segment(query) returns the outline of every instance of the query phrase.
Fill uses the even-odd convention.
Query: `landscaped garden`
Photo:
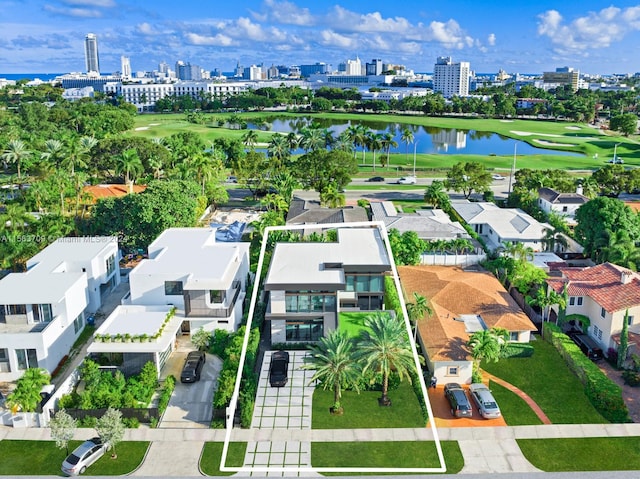
[[[319,467],[333,468],[338,467],[347,468],[436,468],[440,466],[434,441],[370,442],[313,442],[311,448],[311,463],[313,467]],[[465,464],[457,441],[442,441],[441,444],[448,474],[457,474]],[[326,475],[346,475],[342,473],[322,473]]]
[[[503,359],[494,363],[487,362],[482,365],[485,370],[523,390],[537,403],[552,422],[560,424],[603,423],[607,422],[595,409],[584,393],[584,387],[578,379],[567,367],[565,362],[552,345],[543,340],[539,339],[531,343],[534,349],[534,354],[527,358],[515,358]],[[518,421],[513,416],[511,420]]]
[[[599,437],[597,438],[571,438],[549,439],[518,439],[517,442],[523,454],[530,463],[541,470],[549,472],[564,471],[601,471],[634,470],[640,469],[640,452],[638,448],[640,437]]]
[[[62,463],[67,456],[66,451],[57,447],[55,441],[1,440],[0,445],[0,457],[5,459],[0,461],[0,475],[6,476],[35,475],[59,476]],[[89,474],[98,476],[104,475],[114,476],[130,474],[141,464],[150,442],[138,441],[130,441],[128,442],[119,442],[116,459],[112,459],[110,454],[106,454],[88,469]],[[69,441],[69,451],[72,451],[84,441]]]
[[[200,464],[200,469],[205,475],[212,476],[229,476],[235,474],[234,472],[220,472],[220,463],[223,447],[223,443],[217,442],[206,442],[201,455]],[[242,467],[244,463],[244,459],[246,451],[247,443],[242,443],[230,442],[225,466],[230,467]]]

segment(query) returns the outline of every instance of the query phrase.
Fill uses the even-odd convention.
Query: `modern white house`
[[[553,230],[551,225],[539,222],[522,210],[514,208],[500,208],[492,202],[472,202],[468,200],[455,200],[450,203],[458,214],[473,228],[475,232],[483,238],[489,248],[496,249],[506,244],[521,243],[526,247],[531,247],[534,252],[544,251],[543,239],[547,230]]]
[[[575,224],[575,214],[578,208],[589,201],[589,198],[583,195],[580,187],[576,193],[561,193],[547,187],[538,189],[538,206],[547,213],[554,213],[565,218],[571,224]]]
[[[86,317],[94,313],[100,307],[102,296],[120,282],[118,241],[116,237],[70,237],[59,239],[26,262],[27,271],[8,275],[0,281],[0,381],[11,381],[20,377],[25,369],[32,367],[41,367],[52,373],[70,349],[85,326]]]
[[[269,297],[265,319],[271,322],[271,343],[285,343],[315,342],[338,326],[338,314],[341,310],[374,311],[384,309],[384,276],[391,272],[391,264],[380,231],[375,227],[338,228],[337,243],[276,243],[264,286]]]
[[[148,258],[141,261],[129,274],[130,294],[123,300],[123,304],[151,306],[174,306],[178,309],[176,315],[183,318],[181,327],[183,333],[194,332],[201,327],[210,331],[217,329],[234,331],[241,322],[249,272],[249,243],[233,242],[223,242],[216,239],[216,228],[172,228],[164,231],[148,248]]]
[[[640,353],[640,274],[610,263],[606,263],[589,267],[558,267],[553,269],[547,281],[548,286],[561,295],[566,290],[569,299],[566,309],[566,315],[580,315],[574,318],[589,318],[574,320],[574,326],[580,328],[596,341],[605,353],[610,348],[617,349],[625,315],[628,310],[628,326],[630,351],[636,354]],[[554,321],[558,314],[558,306],[553,304],[550,320]]]

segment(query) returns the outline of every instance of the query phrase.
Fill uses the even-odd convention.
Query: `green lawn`
[[[580,382],[569,370],[564,361],[552,345],[539,338],[531,343],[534,349],[534,354],[528,358],[515,358],[503,359],[496,363],[482,362],[482,368],[502,379],[518,387],[528,394],[542,409],[552,422],[560,424],[601,423],[607,422],[595,409],[586,397],[583,386]]]
[[[313,467],[335,467],[354,468],[367,467],[390,468],[435,468],[440,466],[434,441],[409,441],[407,442],[349,442],[345,443],[327,442],[313,442],[311,448],[311,463]],[[458,445],[457,441],[442,441],[441,444],[448,474],[457,474],[464,465],[464,460]],[[327,475],[339,475],[336,473],[323,473]],[[345,473],[338,473],[341,475],[348,475]],[[358,473],[347,473],[353,475]]]
[[[0,474],[8,476],[29,475],[61,475],[61,465],[67,455],[65,450],[57,448],[54,441],[1,440],[0,445]],[[91,475],[125,475],[131,473],[140,465],[149,446],[148,442],[136,441],[118,443],[117,448],[117,459],[111,459],[109,452],[88,469],[87,473]],[[69,446],[69,452],[82,443],[82,441],[70,441]]]
[[[494,132],[506,137],[521,140],[539,148],[546,148],[540,141],[567,145],[553,147],[583,154],[576,157],[559,155],[549,148],[548,154],[517,155],[517,168],[528,168],[593,169],[603,166],[608,158],[612,157],[615,143],[621,143],[616,152],[625,159],[625,165],[640,166],[640,149],[632,139],[607,134],[583,124],[565,122],[522,120],[505,121],[494,119],[426,117],[421,116],[344,114],[340,113],[312,114],[315,118],[341,121],[350,120],[368,123],[371,128],[382,129],[386,127],[385,123],[448,128]],[[137,116],[132,134],[149,138],[168,136],[175,133],[188,130],[199,134],[208,142],[220,137],[241,138],[245,130],[219,128],[208,125],[198,125],[187,123],[184,114],[146,114]],[[416,164],[420,168],[450,168],[452,164],[461,161],[480,161],[489,168],[510,170],[513,159],[512,154],[499,156],[477,155],[463,155],[418,154]],[[414,155],[406,155],[405,146],[401,144],[390,156],[389,167],[376,169],[376,174],[398,173],[395,167],[412,168]],[[307,114],[255,112],[240,115],[244,120],[284,117],[312,116]],[[273,132],[257,130],[259,143],[267,143]],[[363,163],[371,165],[373,153],[367,152]],[[210,117],[223,118],[231,114],[212,113]],[[373,169],[369,166],[361,169],[370,173]],[[360,153],[357,161],[362,162]]]
[[[490,382],[490,388],[499,406],[506,423],[510,426],[527,425],[541,425],[542,422],[535,413],[526,403],[524,400],[514,393],[494,382]]]
[[[217,442],[207,442],[204,446],[200,462],[200,469],[205,475],[212,476],[229,476],[235,474],[234,472],[222,472],[219,470],[223,447],[223,443]],[[229,446],[226,464],[229,467],[243,467],[247,444],[232,442]]]
[[[351,337],[358,337],[362,331],[367,329],[364,325],[365,318],[372,313],[352,312],[339,312],[339,330],[346,332]]]
[[[359,394],[353,391],[345,391],[342,396],[341,403],[344,409],[344,415],[338,416],[329,413],[329,409],[333,404],[333,391],[316,388],[313,394],[312,419],[312,429],[346,429],[369,428],[404,428],[425,427],[425,422],[422,418],[422,412],[415,393],[411,385],[404,380],[397,389],[388,393],[393,405],[389,407],[380,407],[377,400],[381,395],[381,391],[364,391]]]
[[[539,439],[518,439],[517,443],[527,460],[536,467],[546,472],[565,471],[601,471],[640,470],[640,437],[616,437],[614,438],[585,438]]]

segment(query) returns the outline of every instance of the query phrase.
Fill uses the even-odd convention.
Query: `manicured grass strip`
[[[365,327],[364,324],[365,318],[372,313],[352,312],[339,312],[339,330],[346,332],[351,337],[358,337],[362,331],[371,329]]]
[[[637,446],[640,442],[640,437],[610,437],[608,438],[572,438],[550,439],[519,439],[517,442],[526,459],[534,466],[544,471],[550,472],[573,471],[599,471],[636,470],[640,469],[640,450]]]
[[[585,395],[583,386],[567,367],[565,363],[553,346],[542,339],[531,342],[535,352],[530,358],[515,358],[503,359],[495,363],[483,362],[482,368],[526,392],[541,408],[554,424],[608,423],[605,419],[597,412]]]
[[[314,442],[311,446],[311,463],[313,467],[358,468],[370,467],[399,468],[434,468],[440,466],[434,441],[380,442],[368,442]],[[464,465],[464,460],[458,445],[457,441],[442,441],[441,443],[448,474],[457,474]],[[345,475],[345,473],[322,473],[326,475]],[[356,475],[357,473],[348,473],[348,475]]]
[[[53,441],[2,440],[0,444],[0,475],[12,476],[25,475],[60,475],[62,463],[67,455],[65,449],[59,449]],[[87,473],[91,475],[125,475],[130,473],[140,466],[150,442],[137,441],[121,442],[116,447],[117,459],[111,459],[109,452],[88,469]],[[71,441],[68,448],[70,452],[84,441]]]
[[[210,476],[229,476],[235,474],[234,472],[222,472],[219,470],[223,447],[223,443],[219,442],[206,442],[204,446],[200,462],[200,468],[203,473]],[[231,442],[228,451],[226,465],[230,467],[242,467],[244,463],[244,459],[246,451],[246,443]]]
[[[404,380],[397,390],[389,391],[389,396],[392,401],[392,407],[382,407],[378,405],[378,399],[381,395],[381,391],[364,391],[359,394],[353,391],[344,391],[341,401],[345,415],[339,416],[329,414],[329,409],[333,404],[333,391],[316,388],[313,395],[312,428],[317,429],[344,429],[367,428],[402,428],[425,427],[417,397],[411,385]]]
[[[522,398],[500,385],[494,382],[490,382],[490,388],[499,406],[506,423],[510,426],[527,425],[539,425],[544,424]]]

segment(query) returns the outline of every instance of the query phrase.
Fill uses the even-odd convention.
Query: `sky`
[[[384,0],[310,0],[0,0],[0,73],[60,73],[85,71],[84,38],[87,33],[97,34],[101,72],[120,71],[120,55],[130,56],[132,71],[155,70],[163,60],[173,68],[177,59],[199,65],[206,70],[232,71],[237,64],[290,65],[324,62],[336,69],[339,63],[358,57],[364,62],[377,57],[386,63],[401,64],[417,72],[431,72],[437,56],[451,56],[454,61],[469,61],[474,72],[489,73],[502,69],[510,73],[539,73],[567,65],[590,74],[634,73],[640,71],[640,3],[620,0],[610,4],[596,0],[568,1],[490,0],[482,3],[477,0]]]

